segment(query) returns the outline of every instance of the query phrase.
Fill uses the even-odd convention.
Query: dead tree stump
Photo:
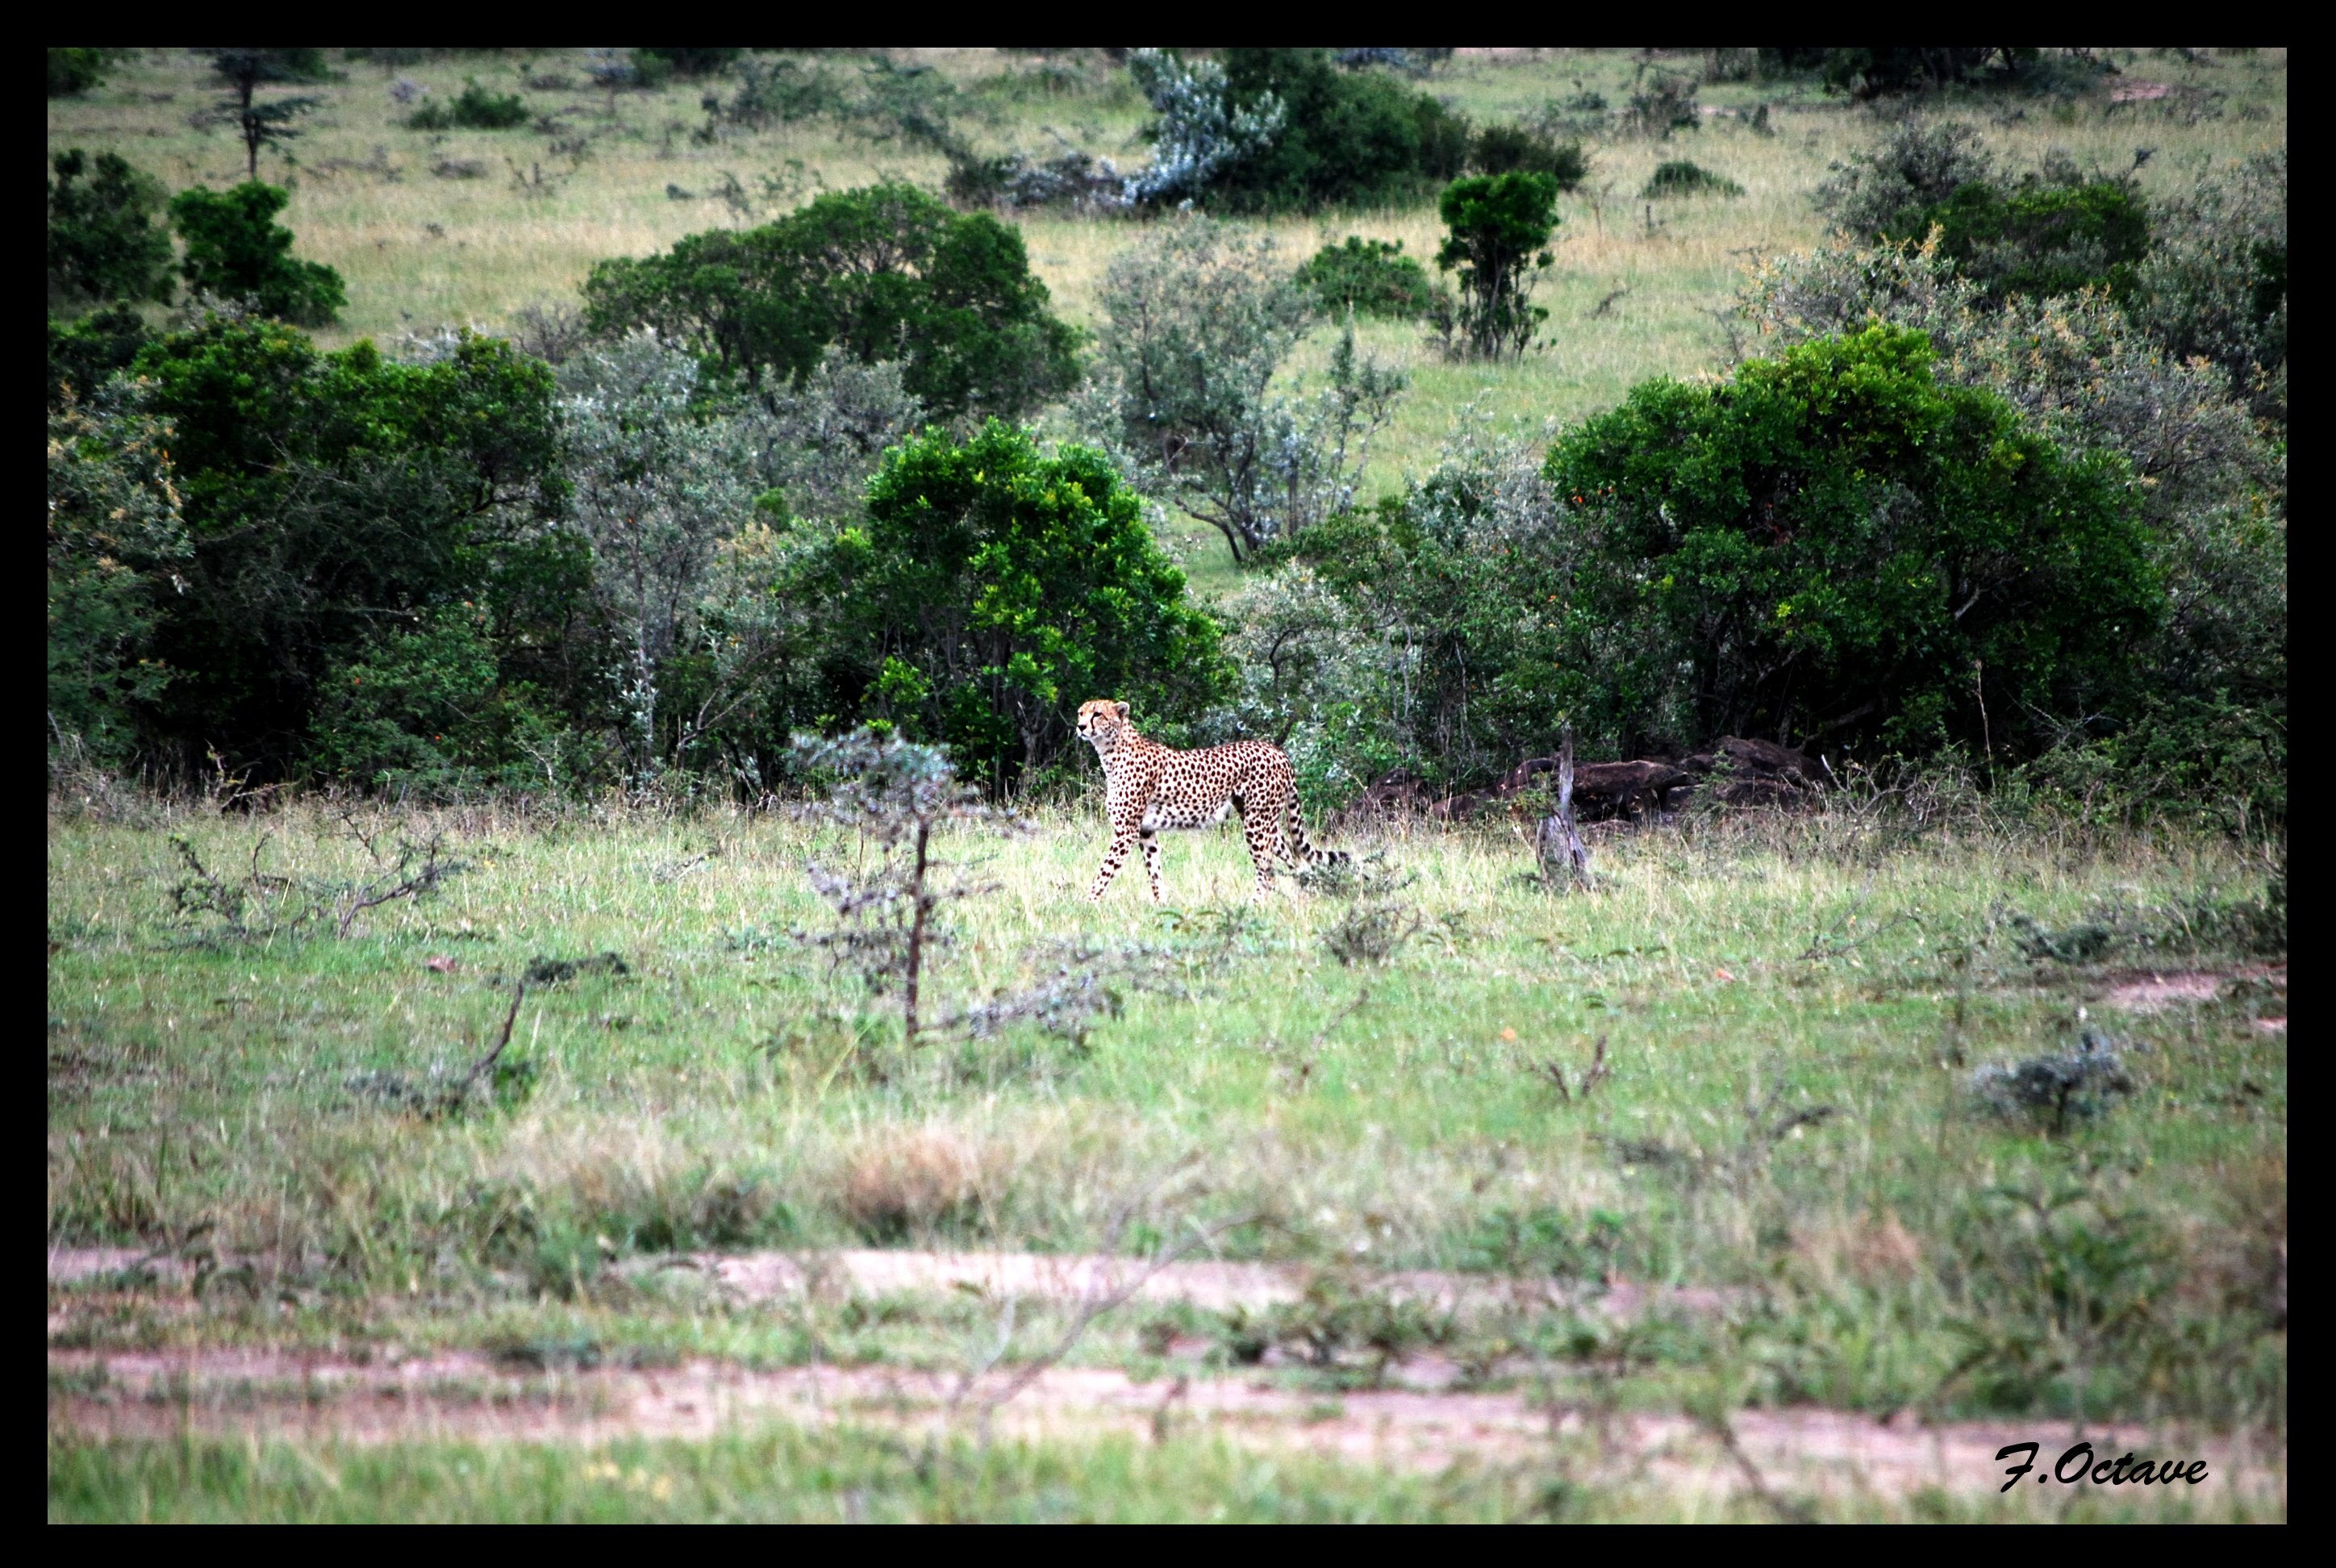
[[[1586,888],[1591,884],[1590,851],[1577,830],[1572,805],[1574,774],[1571,726],[1562,730],[1558,774],[1558,794],[1554,811],[1539,822],[1535,844],[1544,877],[1554,885]]]

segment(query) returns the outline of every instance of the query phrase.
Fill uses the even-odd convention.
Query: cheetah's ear
[[[1129,704],[1124,701],[1116,701],[1112,705],[1119,718],[1123,720],[1127,719],[1130,714],[1130,708]]]

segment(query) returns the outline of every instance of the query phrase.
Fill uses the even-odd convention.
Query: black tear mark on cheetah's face
[[[1076,733],[1095,748],[1105,774],[1111,841],[1088,897],[1098,901],[1135,843],[1141,842],[1153,902],[1161,902],[1159,831],[1203,827],[1239,814],[1257,875],[1256,892],[1261,897],[1270,891],[1272,861],[1277,857],[1294,870],[1301,863],[1346,862],[1346,852],[1323,850],[1309,842],[1299,813],[1292,765],[1280,748],[1261,741],[1245,741],[1194,751],[1175,750],[1145,739],[1134,730],[1125,702],[1090,700],[1078,708]]]

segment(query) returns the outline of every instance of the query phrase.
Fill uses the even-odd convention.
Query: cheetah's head
[[[1129,704],[1096,699],[1083,703],[1077,712],[1076,731],[1079,736],[1103,751],[1133,731],[1129,720]]]

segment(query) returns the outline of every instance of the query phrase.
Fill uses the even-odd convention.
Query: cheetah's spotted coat
[[[1077,734],[1094,745],[1105,774],[1112,839],[1088,897],[1098,901],[1136,842],[1141,842],[1153,899],[1161,902],[1160,830],[1197,828],[1220,823],[1231,813],[1239,814],[1257,875],[1257,894],[1270,891],[1272,857],[1290,864],[1347,862],[1346,852],[1322,850],[1309,842],[1299,812],[1292,765],[1279,746],[1251,740],[1194,751],[1178,751],[1142,737],[1129,721],[1126,703],[1092,700],[1078,709]]]

